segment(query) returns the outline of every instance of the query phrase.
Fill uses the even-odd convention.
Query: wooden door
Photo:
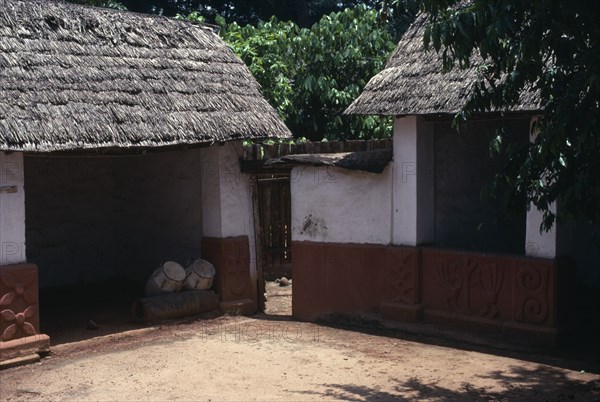
[[[255,214],[255,234],[259,288],[260,309],[264,311],[264,280],[272,280],[284,276],[291,278],[292,257],[291,252],[291,207],[290,178],[289,174],[265,175],[254,176],[253,185],[253,199]]]

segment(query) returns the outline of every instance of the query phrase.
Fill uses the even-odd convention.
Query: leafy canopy
[[[533,128],[536,135],[534,143],[520,144],[509,143],[501,132],[491,145],[492,152],[505,154],[508,161],[501,174],[497,175],[494,185],[497,190],[506,190],[510,193],[509,210],[522,210],[531,202],[544,212],[543,228],[549,229],[555,220],[585,219],[599,228],[600,224],[600,23],[600,2],[540,0],[523,1],[501,0],[493,1],[421,0],[421,9],[428,14],[429,28],[424,36],[425,44],[442,53],[445,69],[469,68],[476,54],[484,61],[480,78],[455,121],[460,122],[475,113],[502,110],[518,103],[519,95],[524,91],[532,91],[540,96],[540,118]],[[557,214],[550,207],[556,201],[558,206]]]
[[[360,4],[364,4],[372,8],[377,6],[378,0],[250,0],[104,0],[68,0],[75,2],[105,7],[111,4],[119,4],[131,11],[158,14],[168,16],[174,16],[178,14],[186,15],[194,12],[204,17],[209,22],[214,23],[216,16],[222,16],[228,21],[243,24],[256,24],[260,21],[267,21],[273,16],[283,21],[291,20],[303,27],[309,27],[320,19],[323,15],[355,7]]]
[[[277,0],[246,1],[188,0],[156,0],[150,1],[124,0],[72,0],[70,1],[107,7],[126,7],[130,10],[168,14],[180,11],[187,15],[186,19],[197,22],[215,22],[221,27],[220,34],[247,65],[262,87],[263,94],[276,109],[297,137],[307,137],[313,140],[331,139],[381,138],[391,135],[391,119],[373,116],[353,117],[341,115],[347,106],[358,96],[369,79],[380,71],[396,43],[395,37],[404,31],[412,20],[416,11],[416,0],[403,0],[399,3],[406,6],[395,16],[390,7],[381,12],[377,12],[378,0],[358,1],[309,0],[292,2],[297,7],[290,7],[289,2]],[[304,24],[330,10],[339,10],[347,6],[354,6],[325,15],[310,28],[301,28],[295,21],[282,22],[274,16],[265,21],[261,19],[270,13],[293,19]],[[226,19],[234,21],[227,24]]]
[[[236,23],[227,24],[223,18],[217,18],[217,22],[221,27],[221,35],[247,65],[262,87],[262,93],[276,109],[297,137],[306,137],[312,140],[329,139],[382,138],[391,135],[391,119],[374,116],[361,117],[343,116],[342,112],[359,94],[369,79],[380,71],[396,43],[392,35],[380,18],[378,12],[361,4],[355,8],[328,14],[309,29],[301,28],[293,22],[282,22],[273,17],[268,21],[252,25],[241,26]],[[187,18],[196,19],[202,17],[193,13]]]

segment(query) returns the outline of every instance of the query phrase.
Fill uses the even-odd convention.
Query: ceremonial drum
[[[180,264],[172,261],[167,261],[160,267],[155,270],[149,279],[146,284],[146,295],[149,296],[165,293],[179,291],[182,287],[183,283],[186,278],[186,272]]]
[[[191,265],[186,268],[186,277],[183,286],[186,289],[206,290],[212,287],[214,277],[216,272],[212,263],[202,259],[196,259]]]

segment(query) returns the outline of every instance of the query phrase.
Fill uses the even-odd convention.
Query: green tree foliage
[[[540,96],[541,118],[534,128],[538,134],[533,144],[510,144],[501,133],[491,145],[492,151],[504,153],[508,159],[505,169],[497,177],[494,184],[497,190],[507,190],[510,194],[509,210],[523,210],[530,201],[544,212],[544,228],[548,229],[555,220],[585,219],[600,227],[600,2],[540,0],[524,1],[500,0],[496,1],[422,0],[421,9],[427,13],[430,24],[424,39],[425,43],[443,54],[445,69],[470,67],[473,55],[479,55],[486,63],[480,68],[482,76],[455,121],[464,120],[474,113],[499,110],[518,103],[519,95],[525,91],[532,91]],[[558,200],[559,210],[556,215],[549,206]]]
[[[393,33],[397,40],[399,40],[401,36],[413,21],[416,15],[419,10],[420,0],[379,0],[376,6],[379,10],[381,19],[387,22],[389,31]]]
[[[344,109],[356,98],[369,79],[381,70],[395,44],[395,40],[379,17],[377,11],[361,5],[354,8],[326,15],[309,29],[298,27],[294,22],[281,22],[274,18],[256,25],[241,26],[236,23],[228,24],[222,19],[216,19],[221,26],[221,35],[248,66],[261,85],[263,94],[277,110],[297,137],[306,137],[313,140],[328,138],[350,139],[359,138],[381,138],[391,134],[391,119],[372,116],[366,117],[349,117],[341,115]]]
[[[256,24],[260,21],[267,21],[273,16],[283,21],[293,21],[302,27],[309,27],[320,19],[323,15],[364,4],[372,8],[377,6],[378,0],[367,0],[363,1],[357,0],[120,0],[129,10],[138,12],[159,14],[167,16],[174,16],[178,14],[186,15],[195,12],[204,17],[209,22],[213,23],[218,15],[224,17],[227,21],[245,25],[249,23]],[[102,0],[76,0],[79,1],[102,2]]]
[[[289,2],[278,0],[245,1],[189,0],[120,0],[129,10],[168,14],[180,11],[195,10],[185,18],[197,22],[217,22],[221,28],[221,36],[245,62],[262,87],[263,94],[276,109],[297,137],[307,137],[313,140],[332,139],[381,138],[391,135],[391,119],[373,116],[359,117],[343,116],[342,112],[358,95],[369,79],[382,69],[396,42],[395,36],[404,31],[414,17],[416,0],[399,0],[400,4],[411,4],[399,13],[393,14],[389,6],[386,12],[378,12],[379,0],[309,0]],[[274,16],[262,22],[264,16],[271,12],[284,17],[308,22],[329,10],[337,10],[347,6],[354,6],[325,15],[310,28],[302,28],[295,22],[283,22]],[[115,0],[71,0],[77,2],[102,6],[115,6]],[[259,21],[254,24],[245,24],[249,21]],[[226,23],[229,17],[234,22]],[[303,12],[306,18],[299,17]]]

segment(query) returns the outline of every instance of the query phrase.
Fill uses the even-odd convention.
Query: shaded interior
[[[51,336],[53,343],[77,340],[108,328],[112,331],[129,329],[135,326],[131,316],[132,301],[143,295],[144,284],[152,272],[169,259],[184,265],[201,255],[202,228],[201,169],[200,150],[185,150],[137,156],[103,157],[25,156],[27,259],[39,267],[41,330]],[[98,330],[87,329],[90,320],[99,326]],[[63,335],[68,329],[72,330],[70,335]]]

